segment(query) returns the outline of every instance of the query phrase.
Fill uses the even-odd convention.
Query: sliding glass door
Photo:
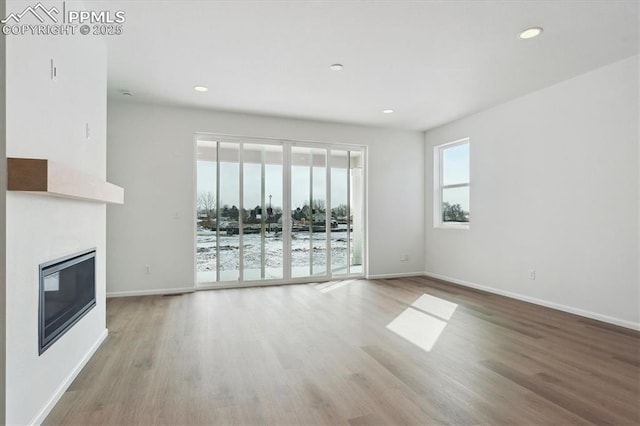
[[[293,278],[314,276],[327,276],[326,258],[327,246],[326,203],[326,149],[321,149],[293,146],[291,150],[291,262],[291,274]]]
[[[196,256],[197,282],[199,286],[224,285],[257,282],[295,282],[363,274],[364,230],[364,207],[363,149],[284,142],[219,138],[209,135],[199,135],[197,139]]]
[[[332,237],[331,244],[331,272],[333,276],[363,274],[364,224],[363,205],[364,201],[363,156],[361,151],[331,150],[331,179],[331,233]]]
[[[278,222],[282,215],[282,186],[283,178],[282,174],[283,162],[281,146],[253,144],[242,144],[242,153],[243,183],[242,232],[243,281],[275,279],[283,279],[283,256],[284,250],[282,238],[281,227]]]

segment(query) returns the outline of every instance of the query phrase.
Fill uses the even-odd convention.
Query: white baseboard
[[[142,290],[129,291],[113,292],[106,292],[106,298],[139,296],[156,295],[181,294],[179,293],[190,293],[195,291],[194,287],[189,287],[185,288],[172,288],[164,289]]]
[[[589,311],[557,303],[520,294],[494,288],[437,274],[429,272],[424,272],[423,275],[429,277],[480,290],[535,304],[557,310],[596,320],[616,325],[635,330],[640,330],[640,323],[634,323],[634,322]]]
[[[61,398],[77,376],[92,357],[107,337],[108,335],[108,331],[106,328],[103,332],[85,355],[67,377],[60,385],[41,410],[29,424],[32,425],[40,425],[46,418],[57,403]]]
[[[424,272],[409,272],[405,273],[401,273],[381,274],[375,274],[367,275],[366,279],[390,279],[394,278],[413,277],[417,277],[425,275]]]

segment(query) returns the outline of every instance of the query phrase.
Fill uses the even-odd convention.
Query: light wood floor
[[[505,298],[423,278],[389,280],[361,280],[334,287],[323,284],[196,292],[192,294],[110,299],[107,306],[109,337],[47,418],[45,424],[117,424],[316,425],[484,424],[491,425],[587,424],[636,425],[640,423],[640,338],[637,332]],[[425,293],[458,305],[430,352],[422,349],[385,327]]]

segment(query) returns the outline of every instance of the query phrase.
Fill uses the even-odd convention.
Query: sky
[[[239,207],[239,167],[238,163],[221,162],[220,207],[225,205]],[[245,163],[244,168],[244,209],[251,209],[261,204],[261,165]],[[309,167],[299,166],[293,166],[291,171],[292,183],[292,208],[302,207],[309,202],[310,178]],[[282,208],[282,165],[265,165],[265,206],[269,205],[269,195],[272,195],[272,206]],[[198,189],[198,194],[211,191],[215,194],[216,190],[216,162],[198,161],[197,169]],[[343,168],[332,168],[331,175],[332,183],[331,194],[333,206],[347,203],[347,170]],[[314,167],[313,199],[326,199],[325,187],[326,183],[326,169],[322,167]]]
[[[443,180],[445,185],[469,182],[469,143],[445,149],[443,153]],[[455,188],[445,189],[443,195],[443,202],[448,202],[451,204],[460,204],[464,211],[469,211],[469,187],[465,188]]]

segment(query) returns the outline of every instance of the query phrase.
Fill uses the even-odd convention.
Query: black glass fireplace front
[[[87,251],[39,265],[39,287],[40,291],[39,306],[39,353],[41,354],[96,305],[95,290],[95,262],[96,250]]]

